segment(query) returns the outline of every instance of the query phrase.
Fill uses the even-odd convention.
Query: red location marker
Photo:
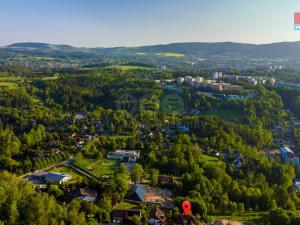
[[[188,215],[191,209],[191,203],[187,200],[186,200],[182,202],[182,207],[185,215]]]

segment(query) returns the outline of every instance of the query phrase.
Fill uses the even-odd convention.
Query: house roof
[[[34,176],[44,180],[47,182],[51,182],[60,183],[65,179],[67,178],[70,179],[71,177],[71,175],[63,173],[55,172],[49,172],[51,173],[43,172],[38,172],[40,173],[35,173]]]
[[[161,205],[164,208],[174,208],[173,200],[172,196],[172,192],[166,189],[162,189],[154,187],[146,186],[148,185],[134,184],[128,193],[126,197],[127,200],[139,202],[143,202],[149,204]]]
[[[138,201],[143,202],[145,198],[145,196],[147,192],[146,186],[137,184],[136,184],[134,185],[133,185],[132,189],[129,193],[128,192],[127,199],[134,201]]]
[[[78,193],[80,196],[97,196],[97,191],[86,188],[79,188]]]
[[[158,220],[162,222],[160,223],[164,223],[166,219],[165,213],[157,207],[155,208],[157,209],[153,209],[150,213],[149,218],[153,218]]]

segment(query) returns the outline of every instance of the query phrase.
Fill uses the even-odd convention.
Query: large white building
[[[117,151],[112,151],[107,154],[107,159],[112,159],[121,161],[136,162],[137,158],[138,160],[140,156],[140,151],[136,150],[115,150]]]
[[[222,74],[223,76],[222,72],[214,72],[212,75],[212,79],[215,80],[222,78]]]
[[[178,84],[182,84],[185,80],[184,77],[177,77],[177,79],[176,80]]]
[[[64,173],[54,172],[37,172],[39,173],[34,173],[32,176],[33,179],[37,179],[44,183],[52,183],[61,184],[73,178],[72,177],[72,176],[68,174]]]

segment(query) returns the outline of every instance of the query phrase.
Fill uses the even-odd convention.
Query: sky
[[[0,47],[17,42],[39,42],[55,44],[67,44],[80,47],[100,47],[135,46],[181,42],[220,42],[227,41],[247,43],[269,43],[287,41],[300,41],[300,31],[294,31],[294,12],[300,12],[300,0],[0,0]]]

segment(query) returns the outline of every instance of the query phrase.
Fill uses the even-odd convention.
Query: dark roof
[[[174,177],[172,176],[163,175],[159,175],[158,178],[158,180],[159,182],[172,183],[174,182]]]
[[[77,191],[77,192],[79,196],[97,196],[97,191],[86,188],[79,188]]]
[[[145,197],[145,195],[147,191],[146,187],[143,185],[142,185],[137,184],[133,185],[131,190],[129,192],[126,197],[126,199],[133,201],[138,201],[143,202]]]

